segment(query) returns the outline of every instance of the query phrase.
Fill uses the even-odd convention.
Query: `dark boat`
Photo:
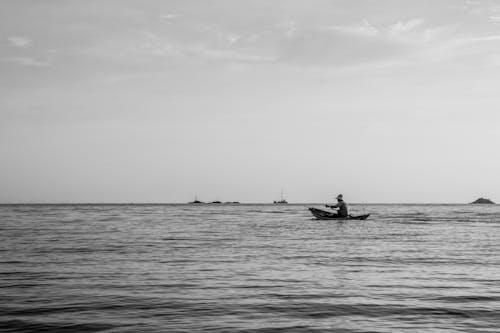
[[[198,200],[196,196],[195,199],[195,200],[191,202],[188,202],[188,204],[204,204],[204,202]]]
[[[352,215],[348,215],[350,216],[344,218],[340,217],[337,217],[335,213],[330,212],[314,208],[309,208],[309,209],[314,216],[318,219],[323,220],[366,220],[369,216],[371,214],[358,215],[356,216]]]
[[[281,200],[277,201],[273,201],[273,204],[287,204],[289,203],[285,200]]]
[[[283,197],[283,189],[281,189],[281,199],[278,201],[273,201],[273,204],[280,205],[288,204],[288,203]]]

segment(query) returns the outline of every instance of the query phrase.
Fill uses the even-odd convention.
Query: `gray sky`
[[[246,1],[32,0],[1,0],[0,5],[0,202],[184,202],[192,199],[252,202],[269,202],[279,198],[282,186],[289,202],[330,202],[338,192],[351,202],[467,202],[484,195],[500,202],[500,93],[500,1],[296,1]]]

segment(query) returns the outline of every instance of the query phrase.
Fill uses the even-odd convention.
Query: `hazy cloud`
[[[236,51],[238,50],[220,49],[212,49],[201,46],[196,47],[190,47],[185,49],[184,53],[194,55],[201,58],[209,60],[222,60],[238,62],[271,62],[276,60],[275,58],[262,56],[257,54],[252,54]]]
[[[423,21],[422,19],[411,19],[413,20],[404,21],[400,21],[390,27],[390,32],[395,34],[408,32],[421,25],[422,25]]]
[[[343,33],[364,36],[377,36],[380,34],[379,30],[370,24],[369,24],[367,20],[363,20],[362,24],[355,26],[334,26],[327,28],[329,29],[337,31]]]
[[[390,57],[402,51],[402,45],[391,41],[385,38],[376,37],[373,30],[368,33],[369,29],[349,30],[336,28],[327,30],[302,30],[292,39],[283,42],[281,52],[280,60],[305,65],[321,66],[330,65],[334,66],[345,65],[350,65],[371,62],[376,62]]]
[[[454,40],[449,44],[453,47],[460,47],[475,43],[491,42],[495,42],[500,41],[500,35],[490,35],[486,36],[473,37],[463,38],[459,38],[455,40]]]
[[[389,26],[387,33],[388,37],[399,41],[405,43],[426,43],[434,40],[440,35],[451,30],[451,27],[441,26],[437,26],[433,27],[424,25],[424,20],[419,18],[406,21],[399,21],[393,25]]]
[[[171,43],[163,39],[158,35],[148,30],[144,30],[139,32],[143,38],[143,40],[140,46],[140,51],[145,51],[150,54],[160,56],[177,56],[181,54],[180,50],[175,46]]]
[[[237,42],[241,39],[241,36],[239,34],[233,33],[220,33],[216,36],[218,36],[218,38],[231,45],[236,43]]]
[[[176,19],[181,17],[183,16],[182,14],[172,13],[167,13],[165,14],[160,14],[160,18],[168,20]]]
[[[288,20],[290,21],[285,21],[275,24],[275,28],[279,31],[280,30],[284,32],[285,37],[289,38],[293,38],[298,30],[297,23],[292,20]]]
[[[10,36],[8,39],[12,46],[19,47],[21,48],[30,46],[32,43],[33,42],[29,39],[25,37],[17,36]]]
[[[491,36],[487,36],[474,38],[472,38],[467,41],[474,42],[481,42],[496,41],[500,41],[500,35],[495,35]]]
[[[29,57],[11,57],[9,58],[1,58],[2,61],[15,63],[21,66],[26,66],[43,67],[50,66],[51,64],[47,62],[37,60],[33,58]]]
[[[262,55],[257,52],[253,53],[247,50],[244,51],[232,46],[242,38],[240,35],[233,33],[226,33],[220,32],[214,34],[214,41],[223,41],[223,44],[208,41],[204,42],[194,41],[172,41],[148,30],[140,31],[144,39],[139,49],[155,56],[176,57],[179,59],[194,59],[211,61],[215,60],[219,61],[240,62],[267,62],[274,61],[276,58]]]

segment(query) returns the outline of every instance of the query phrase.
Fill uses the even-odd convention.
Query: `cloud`
[[[481,42],[496,41],[500,41],[500,35],[493,35],[491,36],[486,36],[474,38],[469,39],[470,42]]]
[[[293,63],[302,65],[319,66],[332,66],[355,65],[386,60],[402,52],[405,46],[400,43],[392,41],[380,35],[378,29],[365,25],[359,28],[349,29],[338,27],[323,29],[302,30],[292,39],[285,40],[281,44],[280,57],[280,61]]]
[[[356,35],[363,36],[370,36],[374,37],[379,35],[381,33],[380,32],[377,28],[373,26],[365,19],[366,20],[363,20],[362,24],[354,26],[333,26],[326,29],[337,31],[343,33]]]
[[[13,57],[9,58],[0,58],[1,61],[10,62],[15,63],[21,66],[32,67],[44,67],[51,66],[51,64],[47,62],[39,61],[33,58],[29,57]]]
[[[427,46],[427,40],[434,40],[436,32],[432,27],[424,26],[424,19],[416,17],[409,20],[392,20],[391,24],[372,24],[367,18],[357,22],[332,25],[330,21],[311,25],[309,22],[294,20],[274,20],[266,26],[243,27],[236,25],[219,25],[215,24],[208,26],[204,24],[180,24],[168,31],[161,31],[162,27],[155,27],[150,30],[140,30],[136,41],[130,45],[117,44],[116,48],[132,49],[119,54],[126,54],[141,63],[148,61],[148,56],[163,57],[166,64],[171,61],[176,63],[205,61],[210,62],[274,63],[288,65],[311,66],[350,66],[399,62],[405,62],[406,57],[414,57]],[[160,16],[167,19],[176,19],[180,14],[165,13]],[[110,58],[119,52],[111,51]]]
[[[335,67],[364,65],[413,64],[417,61],[428,60],[436,51],[441,58],[444,51],[443,47],[456,31],[457,26],[426,26],[423,18],[415,18],[405,21],[397,21],[393,24],[382,26],[375,26],[364,20],[358,25],[346,25],[330,26],[312,29],[297,29],[292,37],[283,38],[280,42],[279,56],[280,62],[306,66],[331,66]]]
[[[476,43],[491,42],[495,42],[500,41],[500,35],[491,35],[487,36],[481,36],[477,37],[463,38],[455,40],[452,44],[452,46],[463,46],[469,44]]]
[[[31,40],[25,37],[17,36],[10,36],[8,39],[11,44],[13,46],[22,48],[31,46],[32,42]]]
[[[165,14],[160,14],[160,18],[168,20],[176,19],[181,17],[183,16],[182,14],[172,13],[163,13]]]
[[[241,39],[241,36],[237,34],[233,33],[228,33],[226,34],[219,34],[219,37],[224,40],[230,44],[233,44],[237,42]]]
[[[177,60],[214,61],[241,62],[245,63],[254,62],[273,62],[277,58],[264,53],[258,48],[249,48],[244,45],[240,46],[239,42],[243,40],[243,36],[235,33],[230,32],[214,31],[212,39],[206,38],[203,40],[175,40],[149,30],[140,30],[139,32],[142,40],[134,51],[139,52],[139,55],[144,54],[163,57]],[[134,52],[125,52],[129,54]]]
[[[387,28],[385,33],[386,37],[401,43],[412,44],[416,47],[421,46],[424,44],[434,41],[440,37],[444,37],[448,36],[456,30],[456,25],[440,26],[436,26],[432,27],[424,25],[424,20],[420,18],[416,18],[405,21],[399,21],[396,23],[391,25]]]
[[[390,26],[390,33],[395,34],[405,33],[410,31],[417,27],[422,25],[424,21],[421,19],[410,19],[412,20],[404,21],[406,22],[400,21]]]
[[[141,50],[156,56],[176,56],[180,55],[180,53],[176,46],[171,43],[165,41],[158,35],[148,30],[143,30],[138,32],[143,36],[143,41],[139,48]]]
[[[396,58],[412,53],[418,45],[409,44],[399,38],[391,38],[388,27],[380,27],[372,25],[365,19],[358,24],[329,26],[306,29],[307,28],[298,28],[296,24],[287,25],[294,34],[287,33],[276,43],[277,49],[278,62],[304,66],[330,66],[337,67],[370,64],[393,63]],[[396,29],[409,30],[421,24],[421,20],[411,20],[413,21],[400,23]]]
[[[293,38],[298,30],[297,24],[295,21],[289,20],[291,21],[285,21],[275,24],[275,28],[279,30],[284,31],[284,35],[288,38]]]
[[[240,52],[236,50],[226,49],[212,49],[201,46],[196,47],[189,47],[184,50],[185,53],[201,58],[208,60],[223,60],[237,62],[272,62],[276,60],[275,58],[252,54]]]

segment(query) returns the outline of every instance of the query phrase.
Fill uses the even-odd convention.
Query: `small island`
[[[473,202],[469,203],[472,204],[495,204],[494,202],[489,199],[481,197],[482,198],[479,198]]]

